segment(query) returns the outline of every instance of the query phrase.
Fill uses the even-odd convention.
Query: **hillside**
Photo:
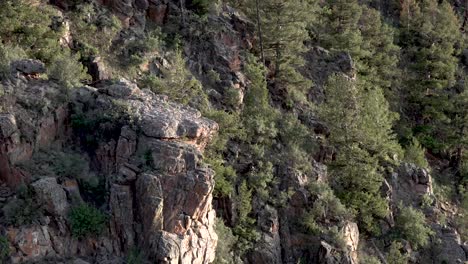
[[[0,263],[104,263],[141,264],[145,263],[290,264],[401,264],[414,263],[455,264],[468,262],[468,0],[287,0],[80,0],[1,0],[0,5]]]

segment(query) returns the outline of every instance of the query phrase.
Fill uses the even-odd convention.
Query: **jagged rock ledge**
[[[11,260],[15,263],[40,260],[46,258],[65,259],[78,256],[101,263],[118,263],[132,248],[137,247],[157,263],[209,263],[214,260],[217,236],[213,229],[215,213],[212,207],[213,171],[202,164],[202,151],[219,128],[216,123],[201,116],[199,112],[191,108],[173,103],[163,96],[156,95],[149,90],[140,90],[135,84],[122,80],[100,88],[84,87],[73,90],[70,97],[71,103],[56,100],[62,90],[54,83],[20,78],[8,84],[11,103],[7,113],[0,113],[0,180],[13,187],[22,183],[31,184],[42,203],[46,205],[47,215],[45,220],[31,226],[6,227],[12,253]],[[105,207],[110,217],[108,227],[101,237],[78,240],[71,236],[67,215],[70,207],[81,199],[76,180],[48,178],[36,179],[16,165],[21,162],[29,160],[38,150],[52,146],[59,147],[73,145],[83,150],[82,154],[90,160],[90,170],[97,174],[105,175],[109,190],[109,197]],[[47,104],[40,112],[30,106],[41,101],[62,103]],[[96,144],[90,147],[82,139],[93,137]],[[89,122],[95,126],[80,127],[76,125]]]

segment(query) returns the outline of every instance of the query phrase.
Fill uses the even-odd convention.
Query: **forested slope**
[[[468,260],[468,153],[468,41],[468,2],[459,0],[324,0],[217,0],[92,0],[14,1],[0,1],[0,258],[6,263],[396,263],[461,263]]]

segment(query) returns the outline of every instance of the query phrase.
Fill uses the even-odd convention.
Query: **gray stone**
[[[50,213],[59,216],[66,216],[69,205],[68,205],[66,193],[65,192],[61,185],[58,184],[56,178],[48,177],[49,178],[44,178],[37,181],[31,184],[35,191],[38,197],[46,206],[46,210]]]
[[[109,204],[112,215],[111,222],[111,227],[110,225],[112,235],[121,242],[122,247],[121,250],[126,251],[130,250],[134,246],[134,242],[135,236],[133,226],[134,219],[133,212],[133,194],[131,190],[130,186],[127,186],[114,184],[111,186],[110,199]],[[151,214],[145,216],[151,218]]]
[[[28,59],[24,59],[22,60],[14,61],[11,63],[11,67],[12,71],[16,72],[17,71],[27,75],[38,74],[45,73],[46,69],[44,63],[38,60]]]
[[[154,249],[154,245],[146,243],[151,243],[152,239],[151,237],[157,235],[163,228],[163,192],[159,178],[155,175],[144,173],[138,177],[136,184],[136,197],[138,197],[137,204],[138,211],[142,224],[142,234],[146,249]]]
[[[0,138],[7,138],[9,137],[18,130],[15,116],[12,114],[0,114]]]

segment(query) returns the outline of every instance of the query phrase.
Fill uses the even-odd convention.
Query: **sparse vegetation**
[[[79,61],[79,55],[62,55],[64,56],[57,57],[52,60],[51,64],[48,68],[48,72],[47,72],[49,79],[56,81],[67,89],[78,86],[84,81],[89,80],[90,78],[86,71],[84,67]]]
[[[424,215],[420,210],[410,207],[400,205],[398,214],[395,221],[397,230],[402,238],[408,240],[414,248],[426,247],[429,243],[429,237],[435,233],[428,227],[426,223],[426,219]]]
[[[6,236],[0,235],[0,264],[3,263],[7,263],[5,262],[4,262],[9,255],[10,253],[10,248],[9,242]]]
[[[218,245],[216,251],[216,257],[214,263],[217,264],[234,264],[236,259],[235,252],[232,251],[234,247],[237,242],[237,237],[233,235],[232,230],[225,226],[222,219],[217,218],[216,221],[215,229],[218,236]]]
[[[420,145],[419,141],[415,138],[413,138],[410,144],[405,150],[405,157],[404,157],[407,162],[416,164],[417,165],[422,168],[428,168],[428,163],[425,157],[425,152],[424,148]]]
[[[71,209],[69,217],[69,221],[73,237],[82,238],[89,236],[97,236],[103,233],[106,226],[106,216],[101,211],[90,205],[86,204],[81,204]]]

